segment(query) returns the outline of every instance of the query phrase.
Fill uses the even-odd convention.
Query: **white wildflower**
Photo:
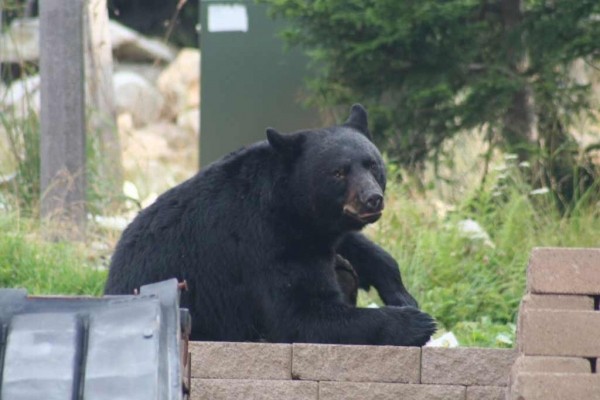
[[[469,239],[473,241],[481,241],[487,246],[494,248],[495,246],[491,239],[489,235],[480,224],[476,221],[472,219],[465,219],[458,222],[458,229],[461,236]]]
[[[549,188],[545,187],[544,187],[530,191],[530,195],[534,196],[538,195],[542,195],[546,194],[550,192]]]

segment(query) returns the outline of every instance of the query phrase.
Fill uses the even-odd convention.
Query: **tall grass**
[[[600,214],[599,199],[583,199],[569,216],[560,215],[549,193],[532,191],[522,178],[522,169],[510,162],[488,179],[489,185],[477,187],[454,204],[445,204],[434,196],[415,195],[407,188],[392,181],[387,194],[387,204],[384,220],[367,230],[369,234],[395,257],[400,264],[405,284],[418,300],[422,308],[436,318],[443,330],[454,331],[462,345],[497,346],[510,346],[514,337],[514,324],[520,300],[524,294],[526,270],[529,254],[534,246],[600,247]],[[461,228],[461,221],[473,219],[489,234],[489,240],[470,238]]]
[[[30,219],[0,214],[0,283],[0,288],[7,287],[26,288],[29,294],[94,295],[101,295],[107,272],[93,267],[96,259],[90,258],[90,251],[82,245],[65,242],[52,243],[44,241],[37,236],[37,224],[33,224]]]
[[[6,143],[6,148],[0,145],[0,155],[4,160],[0,168],[0,172],[9,173],[14,167],[15,177],[8,182],[8,189],[6,193],[10,195],[12,201],[5,204],[15,203],[19,211],[28,215],[33,214],[39,204],[40,186],[40,152],[39,129],[39,119],[35,113],[30,113],[24,118],[15,118],[14,114],[0,112],[0,126],[4,133],[4,138],[0,138]]]
[[[400,265],[405,283],[423,308],[437,319],[442,330],[453,331],[464,346],[511,346],[514,339],[514,325],[519,302],[524,293],[526,265],[532,248],[538,246],[600,247],[600,207],[587,199],[568,216],[559,215],[549,193],[536,194],[520,178],[519,167],[509,166],[507,170],[489,180],[489,184],[466,193],[459,201],[447,205],[437,196],[416,194],[392,178],[387,194],[387,207],[382,220],[368,229],[367,233],[392,254]],[[93,267],[99,262],[88,246],[65,243],[47,243],[37,237],[38,224],[12,213],[0,214],[0,287],[24,287],[32,294],[101,294],[106,272]],[[461,228],[461,221],[467,219],[476,220],[489,236],[489,240],[469,238]],[[363,304],[377,298],[375,292],[362,297]]]

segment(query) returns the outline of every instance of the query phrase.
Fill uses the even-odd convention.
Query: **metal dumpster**
[[[201,54],[201,109],[200,164],[205,166],[229,152],[256,141],[265,139],[265,128],[270,127],[286,132],[321,126],[323,122],[318,110],[305,108],[301,104],[306,96],[304,79],[308,76],[308,57],[298,49],[285,49],[278,32],[287,24],[285,20],[273,20],[267,14],[267,5],[248,0],[201,0],[200,18],[201,22],[200,44]]]

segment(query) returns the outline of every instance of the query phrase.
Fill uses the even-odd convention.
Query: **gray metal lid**
[[[15,289],[0,289],[0,396],[2,400],[38,399],[57,400],[61,399],[114,400],[182,399],[183,394],[181,352],[181,329],[189,330],[189,318],[182,327],[180,320],[178,282],[174,279],[141,287],[140,295],[93,297],[28,297],[26,291]]]

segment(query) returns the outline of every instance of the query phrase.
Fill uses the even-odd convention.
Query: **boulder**
[[[151,62],[160,61],[168,63],[175,59],[176,51],[161,40],[148,38],[129,28],[111,19],[109,25],[110,38],[114,55],[117,59],[135,62]],[[39,57],[39,18],[22,18],[13,20],[6,32],[0,35],[0,59],[4,63],[19,63],[25,61],[37,61]]]
[[[190,136],[195,138],[198,137],[200,126],[200,112],[199,108],[192,108],[177,115],[177,119],[176,121],[177,125],[188,132]]]
[[[39,20],[35,18],[14,19],[8,28],[4,33],[0,35],[0,59],[4,63],[20,63],[26,61],[36,61],[39,57]]]
[[[175,59],[176,53],[173,49],[162,41],[145,37],[133,30],[115,21],[111,20],[109,23],[110,36],[112,44],[113,54],[115,58],[121,61],[142,62],[152,62],[159,61],[170,62]]]
[[[113,63],[114,73],[125,72],[132,72],[136,74],[140,75],[144,78],[149,82],[156,85],[157,80],[164,68],[160,66],[153,63],[144,63],[122,62],[117,62]]]
[[[157,87],[163,95],[168,105],[165,110],[166,116],[172,118],[184,111],[194,108],[198,108],[200,104],[200,53],[198,49],[187,48],[180,51],[176,58],[160,75],[157,81]]]
[[[197,171],[198,157],[197,140],[185,130],[172,123],[162,121],[148,125],[142,128],[135,128],[130,117],[126,115],[120,115],[118,119],[118,125],[123,154],[123,165],[126,178],[135,184],[139,191],[140,198],[145,198],[155,193],[161,193],[173,186],[177,183],[189,178]]]
[[[0,110],[15,119],[24,119],[32,112],[39,115],[40,109],[40,75],[32,75],[32,76],[15,81],[6,89],[0,94],[2,101],[0,104]]]
[[[140,75],[133,72],[124,71],[116,73],[113,77],[116,108],[118,114],[125,113],[129,113],[132,117],[134,125],[139,127],[155,121],[159,119],[164,103],[163,98],[159,91]]]

